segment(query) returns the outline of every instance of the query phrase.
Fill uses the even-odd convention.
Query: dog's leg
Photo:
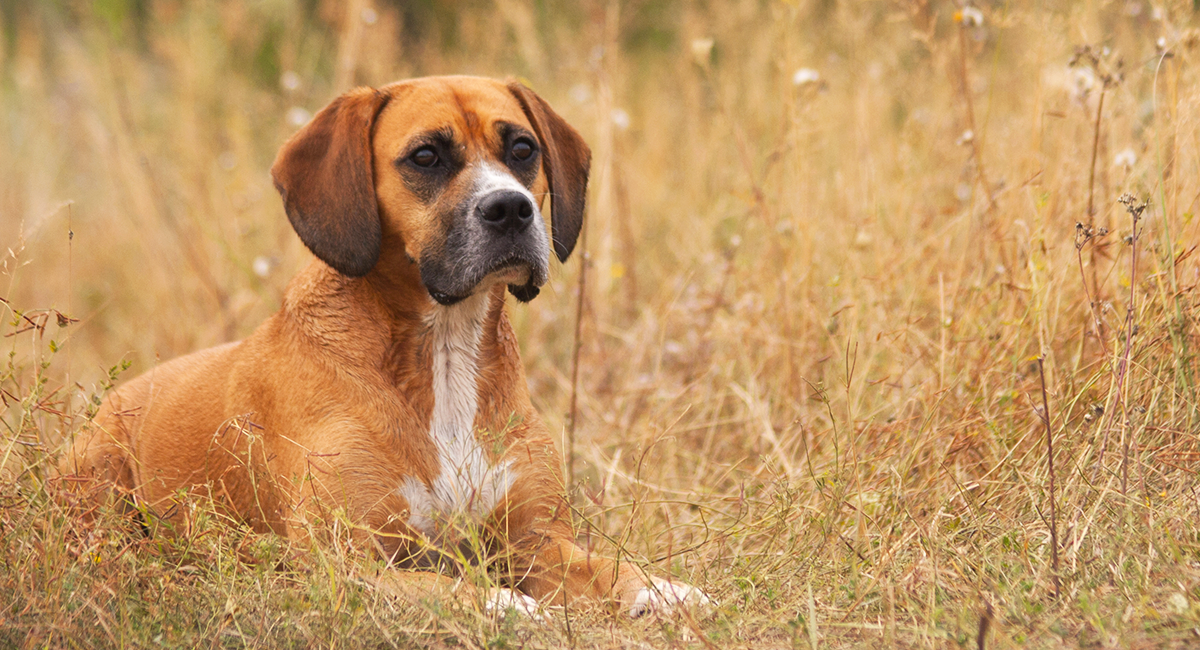
[[[134,481],[128,426],[124,419],[134,418],[137,414],[121,411],[122,399],[115,393],[103,404],[91,423],[81,430],[58,464],[58,475],[63,484],[65,493],[76,495],[75,505],[81,506],[83,517],[91,517],[95,506],[118,499],[123,508],[132,511],[131,494],[135,486]]]
[[[595,554],[581,548],[573,542],[569,522],[559,521],[549,526],[544,533],[528,535],[510,545],[511,556],[508,562],[512,582],[540,602],[561,605],[581,599],[592,599],[613,604],[621,611],[634,618],[652,611],[666,612],[681,606],[709,608],[712,603],[702,591],[682,582],[652,577],[635,565]]]
[[[506,555],[501,559],[507,568],[509,582],[543,603],[561,605],[585,598],[611,604],[631,616],[639,616],[649,611],[668,611],[680,606],[711,606],[711,601],[703,592],[680,581],[655,578],[631,562],[617,560],[584,550],[575,544],[576,534],[570,516],[571,509],[563,493],[563,480],[556,449],[545,432],[535,428],[531,434],[520,437],[506,456],[514,460],[513,473],[529,479],[516,481],[494,513],[490,532]]]
[[[513,582],[520,585],[522,590],[541,601],[561,605],[583,598],[604,601],[615,599],[621,604],[622,596],[641,587],[644,583],[634,568],[584,550],[571,541],[569,526],[553,526],[550,530],[526,535],[523,539],[513,541],[510,546],[511,557],[508,562]]]
[[[382,593],[419,607],[428,607],[435,602],[467,601],[477,604],[481,611],[490,615],[501,615],[510,610],[537,620],[542,619],[537,600],[507,586],[477,587],[473,580],[461,576],[470,560],[452,547],[447,547],[410,525],[409,516],[396,516],[396,513],[411,513],[411,505],[396,491],[382,492],[370,489],[382,483],[367,483],[368,487],[348,493],[343,489],[334,493],[323,481],[308,482],[310,492],[287,521],[286,535],[295,542],[311,544],[313,535],[321,535],[327,527],[311,525],[315,519],[329,520],[338,516],[327,508],[332,504],[341,504],[352,523],[349,532],[355,546],[373,552],[387,567],[376,574],[360,574],[359,578]],[[336,467],[330,467],[320,476],[335,476],[339,474]]]
[[[427,607],[436,602],[468,601],[478,603],[484,613],[491,615],[501,615],[510,610],[537,620],[543,620],[537,600],[516,590],[503,587],[497,587],[481,590],[468,581],[429,571],[407,571],[385,570],[378,576],[363,576],[363,581],[371,585],[380,592],[418,607]]]

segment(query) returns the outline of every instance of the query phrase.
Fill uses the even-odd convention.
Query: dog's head
[[[550,249],[564,262],[573,249],[582,224],[591,153],[581,137],[536,94],[519,83],[467,77],[444,77],[402,81],[379,89],[359,88],[336,98],[284,145],[271,170],[293,228],[313,254],[344,275],[368,275],[379,261],[385,244],[416,264],[424,287],[435,301],[447,306],[500,281],[522,302],[532,299],[547,280]],[[552,196],[550,237],[541,211],[544,196]]]

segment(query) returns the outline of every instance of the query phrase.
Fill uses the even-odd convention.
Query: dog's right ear
[[[380,252],[382,230],[377,206],[373,177],[372,133],[375,120],[390,96],[372,88],[359,88],[340,96],[319,112],[282,147],[271,169],[272,178],[282,197],[288,218],[303,242],[316,256],[341,273],[354,277],[365,275],[376,265]]]

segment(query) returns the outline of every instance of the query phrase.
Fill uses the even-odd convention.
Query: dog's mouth
[[[533,275],[531,265],[520,259],[511,259],[495,266],[485,277],[481,284],[490,284],[494,282],[503,282],[510,285],[516,284],[520,285],[528,283]]]
[[[488,288],[500,283],[506,284],[510,292],[519,302],[528,302],[540,294],[540,287],[548,280],[545,265],[529,259],[522,255],[514,255],[500,260],[473,274],[473,278],[467,282],[455,283],[457,287],[445,287],[436,273],[422,273],[428,293],[440,305],[449,306],[460,302],[483,288]]]

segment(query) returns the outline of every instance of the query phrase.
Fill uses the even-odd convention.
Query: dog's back
[[[100,407],[91,424],[80,431],[60,467],[65,474],[99,478],[127,495],[133,495],[136,488],[148,488],[139,497],[153,499],[179,486],[204,479],[193,474],[206,463],[193,461],[205,458],[211,440],[226,416],[223,411],[224,379],[239,343],[232,343],[200,351],[168,361],[124,384],[110,393]],[[169,441],[157,433],[162,431],[172,431]]]

